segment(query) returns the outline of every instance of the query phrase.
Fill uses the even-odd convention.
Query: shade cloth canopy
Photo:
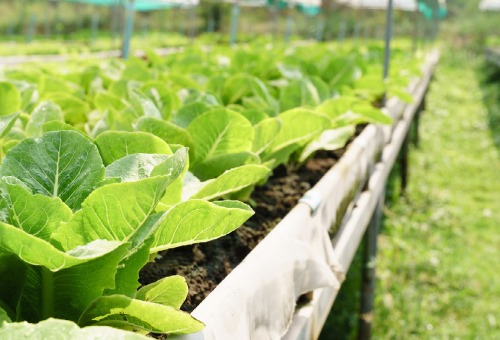
[[[337,0],[336,2],[342,5],[355,8],[376,9],[386,9],[388,6],[388,0]],[[393,8],[405,11],[415,11],[417,8],[417,1],[413,0],[393,0]]]
[[[195,6],[199,4],[199,0],[135,0],[133,3],[135,11],[151,11],[172,8],[186,7],[190,7]],[[130,1],[126,0],[65,0],[70,2],[90,4],[94,5],[103,6],[114,6],[127,4]]]
[[[500,11],[500,0],[482,0],[479,5],[479,9],[483,11]]]

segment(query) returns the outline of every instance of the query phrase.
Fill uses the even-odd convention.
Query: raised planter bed
[[[304,295],[315,298],[317,294],[310,295],[310,293],[319,289],[327,287],[331,288],[333,296],[343,280],[343,274],[349,265],[356,247],[363,232],[357,225],[353,231],[347,227],[352,219],[357,217],[356,212],[355,204],[361,205],[365,204],[362,198],[366,196],[365,191],[370,192],[371,187],[367,185],[368,179],[377,168],[376,164],[381,158],[384,145],[392,142],[397,130],[396,125],[390,126],[386,126],[383,128],[371,125],[361,127],[357,127],[357,138],[351,138],[352,143],[350,144],[349,148],[338,151],[331,152],[325,151],[319,151],[313,159],[309,159],[306,164],[298,169],[299,171],[291,173],[289,170],[293,168],[297,168],[297,160],[290,158],[291,162],[286,165],[281,165],[276,168],[274,174],[266,184],[260,187],[252,193],[252,197],[247,201],[254,205],[256,212],[256,216],[242,227],[235,232],[219,240],[205,244],[195,245],[191,247],[181,248],[173,250],[170,243],[149,249],[148,250],[150,256],[163,249],[167,249],[162,255],[165,261],[156,261],[156,264],[146,267],[141,273],[140,278],[143,285],[155,282],[173,273],[184,275],[187,279],[190,289],[188,303],[183,305],[185,310],[190,311],[197,306],[194,315],[203,321],[207,323],[207,329],[201,333],[192,336],[196,337],[202,337],[222,339],[229,338],[279,338],[285,335],[285,333],[289,328],[293,338],[294,336],[292,330],[297,329],[300,334],[310,334],[311,325],[314,320],[310,317],[306,320],[313,320],[300,323],[296,322],[292,323],[294,312],[296,309],[296,304],[300,296]],[[99,127],[98,123],[105,124],[103,128],[112,130],[115,128],[121,129],[140,130],[142,136],[147,133],[141,130],[143,128],[149,132],[151,132],[147,126],[139,125],[147,122],[151,123],[151,119],[147,120],[142,119],[142,115],[151,114],[155,116],[164,118],[164,113],[168,117],[173,113],[169,111],[163,112],[164,107],[162,103],[153,103],[152,99],[146,100],[146,97],[139,97],[157,108],[151,112],[145,109],[152,107],[145,106],[134,107],[133,100],[137,100],[138,93],[128,91],[124,92],[120,86],[126,83],[128,90],[128,82],[133,80],[123,79],[125,83],[114,83],[115,76],[107,75],[96,76],[99,80],[110,82],[116,86],[109,89],[108,95],[114,93],[110,98],[125,96],[131,103],[125,102],[117,106],[121,109],[115,108],[119,112],[128,113],[125,117],[125,121],[119,124],[113,119],[114,115],[106,116],[101,116],[98,122],[89,123],[90,118],[86,115],[91,108],[90,104],[83,101],[80,97],[82,93],[92,93],[91,89],[83,90],[87,86],[78,82],[74,84],[65,84],[68,88],[68,93],[73,88],[77,88],[82,85],[80,95],[74,94],[70,94],[68,98],[70,98],[70,104],[80,104],[84,107],[87,106],[88,110],[84,109],[84,118],[78,117],[78,112],[68,111],[56,117],[60,121],[55,125],[61,126],[65,129],[73,129],[77,126],[80,128],[85,128],[85,132],[97,139],[93,143],[86,140],[79,134],[75,132],[55,132],[61,139],[63,135],[76,140],[80,139],[79,143],[85,142],[87,146],[93,150],[100,167],[102,169],[105,163],[108,165],[106,174],[99,174],[100,177],[113,176],[113,172],[116,166],[115,162],[120,162],[119,158],[116,160],[103,151],[108,149],[106,139],[106,135],[100,136],[100,130],[95,130],[96,126]],[[376,102],[381,95],[383,86],[380,77],[376,68],[372,70],[371,79],[369,70],[366,78],[363,78],[366,83],[361,82],[359,87],[354,86],[352,89],[359,97],[353,99],[356,101],[361,101],[363,106],[365,104],[371,111],[365,114],[371,119],[361,119],[360,122],[375,121],[388,123],[392,120],[385,115],[381,114],[378,110],[374,110],[370,104]],[[210,119],[206,121],[198,120],[197,126],[194,121],[189,124],[187,132],[183,130],[186,136],[197,135],[202,136],[206,126],[210,124],[214,125],[217,118],[222,117],[219,115],[225,115],[227,119],[231,118],[240,119],[243,128],[245,132],[238,134],[239,139],[235,141],[236,145],[242,137],[253,135],[254,127],[249,125],[250,119],[248,122],[237,114],[230,111],[218,111],[214,110],[199,119]],[[289,126],[294,126],[295,131],[302,133],[302,130],[309,131],[307,125],[315,119],[322,124],[322,130],[332,125],[323,117],[312,113],[308,116],[304,116],[307,112],[308,105],[305,105],[305,111],[299,116],[296,110],[283,114],[283,124],[288,121]],[[225,104],[236,109],[242,109],[236,103],[240,102],[236,98],[241,95],[239,90],[234,93],[234,87],[239,88],[239,83],[242,79],[247,81],[249,76],[242,77],[236,74],[232,76],[231,81],[225,80],[224,88],[216,90],[216,94],[220,92],[220,97],[225,99],[223,101],[215,100],[218,104]],[[172,138],[169,134],[168,142],[165,138],[155,137],[160,138],[163,142],[157,141],[162,145],[169,142],[168,147],[169,153],[170,143],[177,150],[176,155],[168,158],[169,159],[173,158],[179,161],[179,164],[175,163],[173,168],[178,169],[177,173],[181,173],[181,169],[185,166],[182,160],[187,158],[187,153],[186,149],[180,150],[178,144],[189,145],[194,144],[188,140],[182,140],[182,137]],[[162,206],[158,209],[160,196],[155,196],[151,203],[147,208],[141,209],[141,211],[148,211],[149,215],[153,210],[158,208],[156,216],[173,216],[176,208],[173,208],[163,211],[171,205],[170,198],[176,202],[175,204],[183,207],[187,203],[181,202],[181,198],[167,197],[169,200],[161,202]],[[203,152],[199,152],[198,159],[194,158],[192,169],[195,175],[203,179],[213,178],[217,174],[211,174],[203,173],[201,165],[216,165],[208,162],[211,160],[204,156]],[[148,72],[146,67],[137,65],[133,60],[131,65],[126,66],[122,65],[123,73],[139,81],[146,81],[142,78]],[[386,109],[388,114],[392,115],[395,122],[404,120],[402,114],[405,106],[402,102],[395,100],[389,101]],[[181,333],[189,328],[185,327],[179,330],[169,328],[172,324],[158,326],[146,328],[143,327],[144,323],[132,326],[135,330],[157,332],[165,334],[178,332]],[[280,97],[279,107],[284,109],[297,106],[296,97],[291,90],[296,88],[287,87],[288,90],[281,92]],[[8,113],[13,112],[13,119],[17,119],[19,114],[14,112],[15,111],[14,107],[20,108],[24,107],[28,108],[32,101],[24,103],[15,98],[15,94],[17,93],[15,85],[7,84],[6,89],[12,89],[6,99],[13,98],[12,101],[15,105],[8,109]],[[411,84],[410,91],[416,98],[416,104],[421,101],[418,91],[420,84],[424,84],[422,88],[426,88],[428,81],[427,77],[430,73],[430,65],[434,65],[432,58],[428,61],[428,65],[424,71],[426,82],[423,83],[416,80]],[[139,302],[143,300],[134,299],[138,295],[137,289],[139,285],[136,279],[132,281],[132,285],[137,285],[126,291],[125,299],[133,299],[134,303],[143,304],[147,304],[151,303],[153,307],[163,306],[163,304],[149,301]],[[271,93],[265,91],[263,98],[261,93],[258,97],[265,101],[265,105],[257,106],[265,108],[263,110],[271,110],[275,114],[277,113],[278,103]],[[406,73],[400,73],[394,72],[394,77],[388,85],[389,93],[394,90],[390,86],[399,86],[391,82],[395,79],[401,81],[407,84],[409,74],[416,74],[414,70],[407,69],[406,65],[400,70],[405,70]],[[70,250],[79,245],[87,244],[85,240],[76,240],[70,244],[66,244],[68,240],[62,240],[64,244],[57,244],[58,248],[54,251],[58,252]],[[22,155],[19,151],[20,147],[25,147],[27,143],[31,143],[34,139],[33,138],[20,141],[14,140],[14,143],[23,144],[6,156],[10,159],[23,159]],[[327,53],[331,51],[326,50],[318,54],[320,61],[317,61],[311,65],[321,64],[324,68],[332,63],[337,63],[336,59],[331,59]],[[345,249],[337,245],[337,248],[332,248],[331,238],[340,229],[339,235],[346,235],[348,241],[344,242],[343,246]],[[24,114],[21,118],[24,119],[25,125],[31,129],[28,135],[22,134],[18,134],[25,137],[37,134],[33,127],[28,123],[33,123],[36,117]],[[320,97],[325,98],[336,93],[330,93],[331,90],[324,90],[320,96],[320,90],[316,88],[316,94],[311,94],[315,99],[311,105],[316,105],[319,101]],[[114,236],[110,232],[111,236],[107,235],[97,235],[98,237],[111,241],[124,242],[122,246],[129,246],[122,237]],[[262,160],[270,159],[272,161],[271,166],[277,166],[277,164],[283,164],[279,160],[279,155],[269,154],[264,154]],[[98,98],[94,98],[96,101],[92,107],[101,107],[102,112],[108,112],[109,108],[103,103],[103,98],[100,98],[99,103],[96,102]],[[139,270],[145,264],[150,257],[146,256],[141,251],[141,266],[132,268],[137,275]],[[130,186],[126,181],[128,177],[118,177],[119,183],[111,183],[121,188]],[[217,272],[217,278],[212,279],[202,272],[209,268],[211,263],[213,272]],[[162,222],[152,224],[142,223],[140,219],[137,223],[137,228],[146,227],[159,227]],[[177,234],[178,226],[173,218],[167,222],[173,225],[176,229],[163,228],[160,230],[169,231],[174,230],[174,234]],[[154,175],[152,173],[142,180],[149,182],[152,178],[156,181],[163,180],[163,177]],[[153,317],[154,321],[165,321],[169,318],[155,312]],[[61,102],[65,95],[61,98],[56,96],[55,98],[59,100],[62,112],[72,106],[68,106],[66,102]],[[239,189],[238,196],[246,200],[248,197],[249,191]],[[341,145],[344,145],[345,139],[352,135],[355,130],[351,124],[348,131],[350,133],[343,137]],[[270,152],[276,152],[281,151],[285,144],[279,144],[278,142]],[[81,317],[72,316],[72,321],[78,321],[79,325],[87,325],[86,320],[81,321]],[[190,319],[196,328],[189,330],[194,331],[201,329],[202,325],[198,321]],[[193,146],[200,146],[212,143],[212,140],[200,140]],[[192,231],[192,225],[197,223],[188,220],[185,224],[185,230]],[[100,201],[93,201],[88,197],[88,204],[92,205],[91,209],[95,210],[94,204],[97,206]],[[371,66],[370,58],[374,58],[377,54],[365,56],[368,63],[365,67]],[[204,222],[208,224],[212,223],[210,219],[206,219],[198,216],[197,221]],[[173,266],[176,272],[170,272],[165,269],[170,262]],[[252,67],[247,65],[238,65],[234,70],[230,69],[229,71],[241,72],[241,66]],[[5,225],[4,229],[8,231],[17,230],[15,226]],[[325,88],[329,88],[331,79],[328,84],[320,82],[318,86]],[[111,189],[105,185],[94,190],[106,191]],[[108,205],[107,201],[104,202],[105,207],[110,206],[118,205],[119,202],[115,199],[112,205]],[[220,131],[226,131],[228,127],[223,124],[219,124]],[[183,212],[176,215],[183,220],[185,216],[190,214]],[[181,80],[177,80],[182,84],[181,88],[185,89],[186,85],[181,75]],[[131,156],[140,158],[146,156],[138,155],[129,155],[127,149],[125,157]],[[139,180],[135,180],[133,186],[138,190],[140,190],[134,186],[143,184]],[[66,120],[73,122],[75,126],[71,126],[64,125]],[[197,203],[205,205],[216,204],[214,203],[206,203],[206,201],[196,201]],[[218,74],[218,68],[211,69],[210,74]],[[119,226],[125,224],[118,221],[113,221],[113,225]],[[45,318],[54,314],[50,310],[46,310],[46,314]],[[156,229],[155,234],[155,242],[161,235]],[[329,304],[325,299],[320,302],[326,308]],[[257,80],[252,80],[258,85],[253,84],[262,90],[265,88],[260,86]],[[89,307],[82,302],[78,307],[82,309]],[[75,220],[75,225],[82,226],[83,221]],[[21,123],[14,132],[26,127]],[[46,139],[54,135],[54,132],[44,139],[44,143],[51,142]],[[147,152],[155,154],[159,151],[147,149]],[[14,317],[15,313],[10,311],[12,318],[23,320],[22,318]],[[192,244],[192,239],[186,237],[185,242]],[[117,299],[117,297],[110,297],[104,296],[104,300],[113,299]],[[344,108],[344,111],[348,115],[354,112]],[[238,220],[234,218],[227,218],[226,221],[231,222]],[[124,319],[130,323],[134,323],[136,319]],[[299,159],[308,159],[302,152]],[[250,209],[246,205],[248,213],[246,219],[251,215]],[[116,279],[113,271],[110,275],[111,280]],[[24,75],[14,73],[14,77],[19,76],[23,79]],[[207,264],[207,267],[200,267],[197,263]],[[170,94],[169,89],[158,90]],[[176,117],[180,119],[184,117],[177,112]],[[220,170],[228,170],[224,169],[213,168],[214,173]],[[269,79],[280,79],[279,76],[275,75]],[[402,89],[404,88],[399,87],[400,95],[404,96]],[[21,232],[22,237],[31,237],[31,236]],[[317,75],[323,75],[323,71],[317,70]],[[163,120],[158,118],[154,120],[155,124]],[[93,226],[88,224],[89,230],[94,231]],[[247,177],[238,173],[241,178],[247,180]],[[259,177],[258,182],[263,183],[263,177]],[[112,225],[106,219],[106,223],[111,229]],[[346,61],[340,57],[339,61],[341,64]],[[352,83],[357,72],[352,75],[353,79],[348,82]],[[185,245],[184,241],[177,240],[179,244]],[[120,214],[116,214],[112,215],[118,218],[123,215]],[[327,135],[329,143],[331,140],[331,134]],[[42,88],[42,90],[48,89],[47,93],[50,94],[50,88]],[[96,145],[101,148],[101,153],[96,149]],[[297,203],[302,194],[305,194],[298,204]],[[11,309],[17,308],[18,304],[14,304]],[[255,112],[247,112],[247,114],[255,115]],[[72,214],[69,218],[73,220],[75,214]],[[49,131],[51,131],[52,125],[48,124]],[[59,163],[53,162],[56,169]],[[137,121],[135,114],[141,116]],[[136,229],[132,228],[134,235],[136,235]],[[201,232],[192,237],[196,239]],[[135,317],[141,318],[143,314],[134,316]],[[325,58],[328,64],[322,64]],[[37,88],[38,84],[34,84],[32,88]],[[306,120],[299,120],[305,117],[310,117]],[[210,195],[206,196],[201,195],[209,200]],[[233,248],[230,254],[227,248]],[[254,250],[245,258],[247,254],[252,249]],[[47,281],[43,276],[40,281]],[[336,165],[330,170],[327,170],[334,164]],[[240,203],[234,203],[240,206],[245,206]],[[217,258],[218,261],[212,261],[212,258]],[[218,285],[214,292],[210,291]],[[8,174],[8,165],[6,165],[7,172],[3,172]],[[79,208],[75,206],[78,211],[84,210]],[[333,146],[330,148],[337,148],[341,146]],[[230,231],[229,229],[225,230],[224,234]],[[130,257],[138,254],[131,253]],[[81,79],[77,72],[77,79]],[[312,86],[308,82],[305,86]],[[265,174],[270,173],[267,168]],[[53,179],[52,183],[59,183]],[[43,240],[45,246],[48,241]],[[183,295],[180,304],[186,295]],[[199,307],[198,303],[204,300]],[[176,301],[176,310],[179,306]],[[363,111],[363,107],[361,107],[359,112]],[[48,277],[48,283],[50,284],[50,277]],[[148,287],[143,287],[140,289],[148,289]],[[266,61],[266,66],[271,61]],[[92,73],[97,69],[92,68]],[[332,79],[337,81],[338,79],[334,77]],[[238,226],[235,224],[232,230]],[[273,230],[268,236],[269,230]],[[92,285],[86,285],[86,287],[92,287]],[[301,304],[303,300],[307,301],[307,299],[301,299]],[[288,94],[288,96],[282,95],[283,93]],[[313,185],[315,186],[306,193]],[[32,110],[26,109],[28,113]],[[187,263],[183,268],[181,265]],[[192,280],[196,281],[194,286]],[[327,69],[323,70],[328,74]],[[211,100],[209,97],[204,100]],[[182,128],[177,127],[176,131]],[[196,275],[201,272],[203,275]],[[52,301],[49,295],[48,300]],[[178,314],[185,316],[185,313]],[[198,67],[198,63],[196,63],[195,67]],[[262,74],[266,74],[264,69]],[[42,77],[46,81],[48,78]],[[357,111],[354,107],[352,111]],[[111,134],[115,136],[115,131]],[[311,148],[316,148],[314,144]],[[107,198],[111,196],[103,195]],[[89,207],[84,211],[89,211]],[[360,216],[358,219],[364,220]],[[266,228],[261,228],[263,224]],[[151,242],[146,247],[151,246]],[[193,263],[188,263],[192,259]],[[317,318],[321,321],[321,316]],[[134,113],[133,117],[129,114]],[[185,237],[190,236],[186,233]],[[198,292],[194,291],[201,288]],[[239,57],[234,60],[240,60]],[[316,134],[319,131],[314,130]],[[281,141],[278,138],[276,142]],[[280,155],[284,157],[285,153]],[[137,171],[140,171],[139,165]],[[243,220],[237,224],[243,223]],[[173,242],[171,240],[164,242]],[[34,322],[39,319],[33,319]],[[250,152],[251,148],[246,151]],[[298,154],[293,156],[299,157]],[[102,197],[100,196],[91,196],[94,197]],[[76,312],[80,313],[81,309]],[[228,72],[222,68],[224,72]],[[9,128],[13,128],[12,124]],[[286,132],[291,131],[285,129]],[[116,145],[115,141],[112,145]],[[57,159],[61,158],[57,155]],[[278,157],[277,161],[274,157]],[[6,160],[5,164],[9,164]],[[121,176],[125,174],[117,174]],[[50,180],[50,176],[46,177]],[[203,230],[207,230],[210,226]],[[48,246],[53,247],[49,243]],[[116,285],[118,281],[114,281]],[[236,86],[231,87],[231,84]],[[179,97],[179,94],[174,95]],[[373,115],[378,118],[373,118]],[[105,162],[104,158],[108,159]],[[227,276],[228,272],[231,275]],[[59,242],[57,238],[54,239]],[[97,87],[96,91],[99,92]],[[204,122],[203,124],[198,122]],[[206,241],[205,239],[200,241]],[[16,252],[16,250],[11,251]]]
[[[377,204],[383,194],[386,180],[406,137],[413,118],[421,106],[439,55],[434,51],[427,58],[421,78],[412,82],[409,89],[414,99],[413,103],[407,104],[395,99],[388,100],[385,110],[395,119],[391,126],[368,125],[350,145],[342,157],[299,202],[268,235],[215,289],[191,314],[206,323],[206,328],[199,333],[183,336],[182,339],[302,339],[317,338]],[[300,308],[296,308],[299,297],[310,292],[310,301]]]

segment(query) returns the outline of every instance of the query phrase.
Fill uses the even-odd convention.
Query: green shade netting
[[[424,17],[428,20],[429,20],[433,19],[434,15],[434,9],[426,3],[422,2],[418,2],[418,8],[419,12],[423,13]],[[447,8],[444,6],[439,5],[437,9],[437,17],[441,19],[447,16]]]
[[[170,2],[153,0],[135,0],[134,3],[134,9],[137,11],[149,11],[165,9],[177,7],[183,7],[195,5],[194,1],[187,1],[184,3],[181,1]],[[65,0],[71,2],[89,4],[100,6],[111,6],[124,5],[127,1],[119,0]]]
[[[313,16],[317,15],[321,12],[321,8],[319,6],[307,5],[301,4],[297,4],[296,7],[300,12],[308,16]]]

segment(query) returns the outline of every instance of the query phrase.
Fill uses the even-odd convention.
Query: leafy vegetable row
[[[404,90],[411,76],[417,74],[417,62],[408,61],[401,52],[400,61],[405,67],[395,68],[390,83],[380,81],[380,49],[375,47],[365,51],[335,52],[330,45],[308,45],[285,49],[257,46],[232,49],[218,47],[207,51],[192,49],[165,57],[150,54],[146,60],[70,63],[59,68],[39,67],[7,70],[0,86],[1,197],[0,206],[0,278],[0,320],[37,322],[52,317],[70,320],[81,326],[95,325],[110,326],[143,332],[182,333],[198,331],[204,325],[178,309],[188,293],[185,281],[177,276],[165,278],[145,287],[138,287],[139,270],[160,251],[192,243],[209,241],[233,231],[253,214],[252,208],[237,200],[246,200],[255,185],[265,181],[275,167],[292,162],[302,162],[317,150],[341,148],[353,133],[356,124],[369,122],[390,123],[390,118],[372,105],[386,91],[407,98]]]

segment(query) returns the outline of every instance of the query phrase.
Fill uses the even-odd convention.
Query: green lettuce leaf
[[[95,300],[82,315],[78,323],[82,326],[94,325],[109,326],[120,328],[125,328],[133,331],[175,334],[184,334],[196,332],[204,328],[204,324],[190,316],[188,313],[180,311],[170,306],[133,299],[120,295],[112,295],[99,298]]]
[[[146,340],[150,338],[139,334],[104,326],[96,326],[81,328],[71,321],[50,318],[35,324],[31,324],[26,322],[14,323],[7,323],[0,327],[0,338],[7,340],[27,339],[36,340],[54,339],[63,340],[78,340],[101,339],[128,340]]]
[[[148,154],[162,154],[171,155],[172,152],[168,144],[160,138],[152,134],[138,131],[134,132],[118,131],[106,131],[96,137],[95,142],[101,154],[104,164],[108,165],[121,158],[133,154],[141,153]]]
[[[175,275],[166,277],[148,285],[142,287],[137,291],[136,298],[140,300],[157,303],[172,307],[178,309],[180,308],[187,296],[188,292],[188,286],[185,278],[179,275]]]
[[[10,83],[6,82],[0,82],[0,116],[4,116],[13,114],[20,110],[21,106],[21,95],[19,91],[16,86]]]
[[[80,123],[85,123],[87,120],[87,115],[91,112],[91,108],[89,104],[83,100],[73,95],[66,93],[55,93],[45,97],[45,99],[55,103],[61,108],[64,115],[64,121],[73,125]]]
[[[216,177],[221,174],[226,170],[244,164],[248,158],[252,147],[252,143],[254,136],[254,130],[250,122],[239,113],[226,109],[223,108],[210,110],[194,119],[188,127],[188,131],[193,137],[196,150],[195,157],[191,164],[192,171],[195,175],[203,180]]]
[[[307,143],[318,136],[331,125],[330,120],[324,115],[316,113],[314,111],[298,108],[281,113],[279,117],[282,123],[282,126],[277,136],[270,145],[264,152],[262,157],[264,161],[275,159],[279,159],[279,163],[286,160],[288,156],[302,145]]]
[[[12,308],[16,308],[20,319],[34,322],[49,317],[61,317],[75,321],[92,300],[102,295],[104,289],[115,287],[115,275],[118,264],[126,253],[129,246],[121,242],[98,240],[75,248],[66,252],[62,252],[49,243],[25,232],[19,228],[0,222],[0,253],[15,255],[27,265],[26,279],[19,282],[24,283],[19,300]],[[9,267],[9,262],[2,265]]]
[[[106,167],[106,177],[110,178],[115,177],[121,178],[122,182],[131,182],[150,177],[154,168],[172,156],[161,154],[149,154],[137,153],[126,156],[115,161],[113,163]]]
[[[313,82],[307,78],[304,78],[291,81],[290,84],[283,88],[280,93],[280,107],[281,111],[285,111],[299,107],[308,106],[314,107],[321,103],[321,97],[320,93]]]
[[[280,118],[268,118],[261,121],[254,126],[255,132],[255,137],[253,141],[252,151],[257,154],[261,154],[268,148],[278,135],[280,130],[282,126]]]
[[[132,182],[115,183],[106,185],[97,189],[90,194],[82,204],[82,208],[74,214],[73,218],[54,233],[53,238],[59,242],[64,249],[71,249],[77,245],[100,239],[123,241],[127,242],[146,221],[164,194],[167,186],[172,179],[167,176],[157,176]]]
[[[28,189],[16,182],[16,179],[12,177],[4,177],[2,180],[2,193],[8,204],[8,209],[9,213],[8,220],[11,224],[38,238],[49,241],[53,232],[58,229],[61,223],[69,221],[73,215],[71,209],[58,198],[54,198],[38,194],[32,194]]]
[[[11,320],[8,315],[6,311],[2,308],[0,306],[0,328],[1,328],[4,322],[11,322]],[[1,335],[1,330],[0,333]]]
[[[334,129],[330,129],[325,131],[315,140],[306,145],[301,154],[299,158],[299,162],[304,162],[311,154],[319,150],[326,150],[331,151],[343,148],[346,144],[349,139],[355,132],[355,126],[347,126],[342,128]]]
[[[17,119],[20,115],[19,113],[15,113],[7,116],[0,116],[0,138],[2,138],[6,135],[7,135],[14,125]]]
[[[72,131],[59,131],[55,132],[49,132],[36,139],[30,138],[24,140],[10,150],[3,160],[0,170],[1,176],[12,176],[17,178],[29,187],[33,192],[52,197],[58,197],[73,210],[79,209],[82,202],[99,182],[104,178],[104,167],[96,146],[78,132]]]
[[[254,214],[253,210],[244,203],[237,201],[231,201],[209,202],[204,200],[192,199],[175,205],[171,208],[160,217],[157,223],[160,223],[155,235],[155,241],[151,249],[151,253],[190,244],[209,241],[218,238],[231,232],[243,224],[249,218]]]
[[[151,117],[142,117],[136,121],[136,126],[137,130],[148,132],[160,138],[169,144],[180,144],[184,146],[189,148],[190,157],[192,158],[195,151],[192,137],[188,131],[172,123],[159,119]]]
[[[270,169],[262,165],[250,164],[228,170],[218,177],[199,184],[199,186],[193,195],[189,196],[190,199],[198,199],[211,200],[222,197],[222,196],[239,191],[247,187],[257,183],[270,174]],[[189,189],[193,191],[194,187]],[[183,199],[187,199],[187,197],[183,197]]]
[[[35,137],[40,137],[43,132],[42,128],[45,123],[51,121],[59,121],[64,122],[64,116],[62,111],[60,107],[52,102],[44,101],[37,105],[31,114],[30,119],[26,127],[26,131],[28,135]]]

